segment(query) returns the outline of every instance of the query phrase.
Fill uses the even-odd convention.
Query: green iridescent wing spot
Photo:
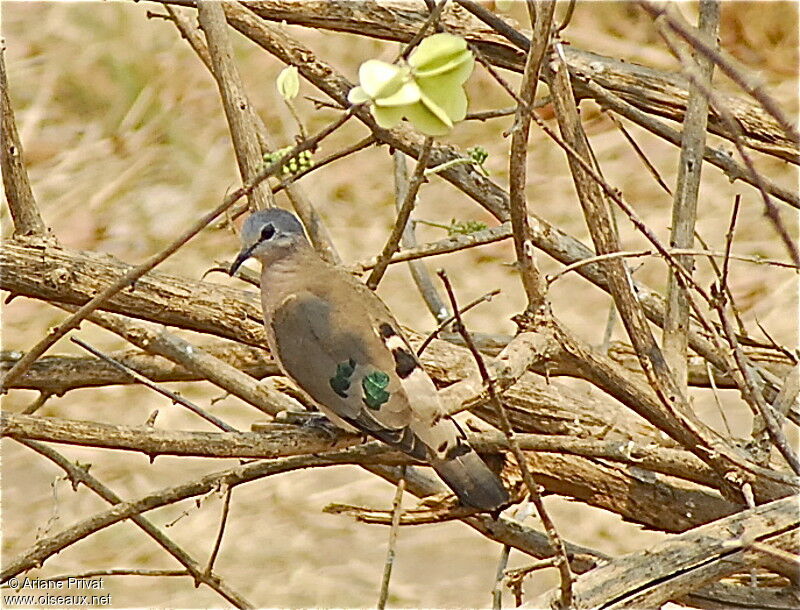
[[[390,394],[385,389],[389,383],[389,375],[381,371],[374,371],[362,378],[362,388],[364,393],[363,400],[367,407],[376,410],[389,400]]]
[[[347,398],[347,391],[350,387],[351,383],[350,379],[355,371],[356,363],[351,357],[348,361],[339,363],[337,366],[336,374],[328,380],[335,393],[343,398]]]

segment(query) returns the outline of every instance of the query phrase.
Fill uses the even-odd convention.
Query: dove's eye
[[[267,224],[262,228],[261,233],[260,240],[265,241],[270,239],[274,236],[276,231],[274,226],[271,224]]]

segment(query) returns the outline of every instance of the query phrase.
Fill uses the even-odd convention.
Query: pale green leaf
[[[403,106],[415,103],[420,100],[420,89],[414,81],[410,80],[403,84],[397,92],[389,96],[383,96],[375,98],[374,102],[380,106]]]
[[[348,101],[352,104],[360,104],[365,102],[370,101],[370,98],[361,86],[356,86],[351,89],[348,94]]]
[[[426,135],[433,136],[440,136],[448,134],[452,128],[452,124],[444,113],[440,111],[441,114],[437,114],[421,102],[403,108],[406,117],[418,131]],[[442,114],[446,120],[441,119]]]
[[[359,75],[360,85],[369,97],[374,100],[374,99],[391,96],[398,92],[408,77],[407,70],[403,70],[401,67],[378,60],[369,60],[361,64],[359,71]]]
[[[460,84],[454,84],[452,79],[444,75],[424,79],[418,79],[418,84],[423,96],[423,103],[432,103],[443,111],[453,123],[461,121],[465,118],[467,109],[467,96]]]
[[[445,33],[440,33],[423,39],[409,57],[409,63],[416,71],[423,70],[434,70],[455,60],[458,61],[459,56],[465,53],[469,54],[466,42],[463,38]]]
[[[388,129],[395,127],[402,119],[409,106],[383,106],[372,105],[371,109],[372,113],[380,127]]]
[[[421,95],[421,103],[443,123],[450,129],[454,125],[446,110],[430,97],[423,92]]]

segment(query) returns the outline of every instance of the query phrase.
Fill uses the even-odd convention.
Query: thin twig
[[[716,384],[715,377],[711,363],[706,361],[705,363],[707,374],[717,408],[719,412],[729,438],[733,437],[732,431],[724,408],[721,402],[718,389]]]
[[[53,392],[45,391],[41,391],[36,399],[24,409],[21,413],[25,415],[31,415],[33,414],[46,403],[46,402],[53,394]]]
[[[763,419],[768,433],[773,443],[792,469],[796,475],[800,475],[800,459],[785,435],[778,419],[771,406],[766,403],[752,372],[752,366],[747,359],[736,337],[735,331],[730,321],[730,317],[721,301],[716,308],[725,334],[733,351],[734,358],[742,375],[746,389],[744,395],[748,403],[756,407],[756,411]]]
[[[208,413],[203,409],[178,394],[164,388],[148,379],[123,363],[117,361],[78,338],[74,337],[70,340],[75,343],[90,353],[118,368],[123,370],[135,380],[162,395],[168,398],[174,403],[180,404],[220,429],[227,432],[237,432],[237,429],[227,424],[215,416]]]
[[[741,196],[737,194],[735,199],[730,221],[725,238],[725,246],[722,269],[719,278],[721,288],[725,289],[728,288],[728,282],[729,262],[731,259],[731,250],[734,237],[734,233],[740,207]]]
[[[754,256],[734,254],[724,252],[701,249],[685,249],[671,248],[667,251],[673,255],[696,256],[714,257],[723,259],[727,258],[757,264],[771,265],[783,268],[800,269],[792,263]],[[654,248],[634,251],[618,251],[586,258],[564,267],[557,272],[546,276],[547,283],[552,283],[564,275],[585,265],[617,258],[634,258],[661,255]]]
[[[514,594],[517,606],[521,606],[523,602],[523,583],[525,578],[534,572],[551,567],[555,567],[558,557],[552,557],[540,560],[530,565],[515,569],[507,570],[504,576],[507,582],[507,586],[511,589]]]
[[[383,276],[389,264],[391,257],[397,250],[405,228],[415,204],[418,191],[425,179],[424,173],[432,146],[432,137],[426,137],[414,171],[411,177],[406,195],[395,222],[391,233],[382,251],[378,257],[375,266],[365,284],[371,289],[375,290]]]
[[[500,225],[467,234],[453,235],[435,242],[430,242],[414,248],[401,250],[395,253],[390,260],[390,265],[411,260],[455,252],[504,240],[513,236],[509,221]],[[377,256],[354,265],[355,272],[363,272],[375,267]]]
[[[445,328],[450,324],[457,320],[456,314],[452,314],[445,319],[442,320],[434,331],[430,333],[420,345],[417,350],[417,356],[421,356],[424,351],[428,346],[438,335]],[[489,301],[495,296],[501,293],[501,289],[495,289],[475,299],[466,305],[458,312],[459,316],[463,316],[463,314],[480,304]]]
[[[560,33],[568,27],[571,21],[574,11],[576,4],[576,0],[568,0],[568,5],[565,14],[556,30],[557,33]]]
[[[389,586],[391,575],[396,553],[396,545],[402,511],[402,498],[406,483],[405,476],[405,466],[401,466],[401,477],[397,484],[394,498],[392,506],[392,517],[386,556],[379,597],[377,604],[378,610],[383,610],[386,606],[389,593]]]
[[[527,53],[530,47],[530,40],[523,34],[508,24],[494,13],[482,5],[471,0],[455,0],[455,2],[461,6],[505,37],[516,46]]]
[[[449,278],[444,270],[439,270],[438,274],[444,284],[456,317],[456,325],[475,360],[504,434],[517,463],[531,499],[543,524],[554,553],[558,558],[558,567],[561,578],[561,603],[564,609],[572,607],[572,576],[568,558],[564,544],[543,504],[538,486],[528,468],[528,463],[515,438],[515,434],[482,356],[458,313],[459,309]]]
[[[225,491],[225,496],[218,530],[213,549],[209,557],[204,573],[208,576],[212,574],[213,567],[221,547],[222,540],[228,518],[231,499],[233,488],[228,486]]]
[[[672,211],[670,245],[674,248],[693,248],[697,207],[706,137],[709,101],[698,86],[690,82],[686,110],[684,118],[677,179]],[[672,371],[676,382],[686,393],[688,386],[687,353],[688,349],[689,307],[686,296],[686,289],[678,281],[674,270],[670,267],[668,271],[666,299],[662,343],[664,357]],[[701,0],[699,22],[700,30],[711,39],[716,40],[718,31],[720,6],[718,0]],[[697,63],[698,74],[710,88],[714,64],[708,58],[695,54],[694,59]],[[691,275],[694,269],[694,260],[688,256],[677,256],[676,261]]]
[[[659,186],[670,195],[672,195],[672,191],[663,179],[657,169],[648,158],[636,141],[627,130],[622,122],[616,117],[609,113],[606,114],[611,121],[619,130],[631,146],[642,161]]]
[[[465,116],[464,121],[469,121],[473,120],[480,121],[485,121],[490,119],[503,117],[513,115],[517,112],[517,106],[512,106],[512,107],[497,109],[482,111],[477,111],[469,113]]]
[[[410,54],[423,38],[426,34],[429,28],[433,26],[434,32],[437,28],[439,19],[448,0],[440,0],[434,7],[432,1],[428,4],[429,14],[427,18],[420,27],[416,33],[406,45],[398,57],[398,59],[407,59]]]
[[[497,568],[495,576],[495,584],[492,593],[492,610],[502,610],[502,593],[503,581],[508,563],[511,549],[510,545],[503,545],[500,557],[498,560]]]
[[[349,146],[342,148],[319,160],[315,160],[311,166],[297,173],[283,178],[279,184],[275,185],[272,189],[273,193],[277,193],[288,188],[302,178],[311,173],[331,163],[368,147],[375,143],[377,138],[371,133],[370,135]]]
[[[737,310],[733,305],[735,302],[730,286],[726,285],[724,289],[735,313],[737,322],[739,326],[739,331],[743,337],[747,337],[747,332],[743,322]],[[720,269],[715,259],[715,254],[708,254],[706,257],[715,274],[720,274]],[[737,193],[734,198],[734,207],[732,211],[732,223],[738,214],[741,199],[741,195]],[[726,245],[726,250],[721,258],[730,260],[731,258],[741,260],[742,258],[730,253],[730,247]],[[699,233],[696,230],[695,236],[698,241],[705,250],[709,250],[708,245]],[[730,231],[730,236],[725,238],[733,240],[733,235]]]
[[[248,194],[262,181],[278,172],[288,160],[293,158],[301,152],[315,148],[319,142],[335,131],[352,116],[353,110],[348,110],[314,136],[298,144],[276,161],[263,167],[250,182],[228,194],[221,204],[203,216],[169,245],[144,263],[130,270],[87,302],[29,350],[3,377],[0,383],[0,393],[4,392],[42,355],[58,340],[80,324],[88,314],[98,308],[119,292],[136,281],[174,253],[215,219],[226,211],[239,199]]]

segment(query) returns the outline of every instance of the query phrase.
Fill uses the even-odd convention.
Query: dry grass
[[[144,17],[150,6],[127,4],[3,3],[3,21],[10,86],[34,191],[46,221],[66,247],[105,251],[134,264],[162,247],[182,228],[238,184],[229,138],[215,87],[205,69],[168,23]],[[268,479],[236,490],[227,533],[216,568],[249,599],[266,606],[370,606],[376,601],[387,533],[382,527],[358,525],[320,511],[330,501],[389,506],[392,488],[354,468],[329,468]],[[460,524],[401,530],[390,603],[396,606],[468,607],[488,604],[499,548]],[[380,250],[392,222],[391,161],[384,148],[362,152],[309,176],[302,185],[320,209],[346,262],[364,258]],[[11,441],[3,441],[3,553],[7,558],[30,546],[43,529],[58,530],[104,506],[84,488],[74,494],[57,469]],[[728,50],[767,79],[770,91],[796,116],[797,64],[797,7],[792,3],[736,3],[723,5],[722,40]],[[524,307],[524,296],[511,266],[513,248],[506,242],[431,262],[446,266],[463,303],[498,285],[504,294],[466,316],[472,329],[487,332],[513,332],[509,317]],[[581,3],[565,36],[576,46],[662,68],[677,68],[644,15],[622,3]],[[586,103],[582,110],[604,173],[666,242],[671,198],[662,192],[609,121]],[[714,168],[707,170],[701,192],[698,231],[714,248],[721,249],[734,195],[744,194],[735,252],[786,258],[752,188],[731,184]],[[49,401],[41,414],[138,425],[157,407],[160,426],[205,429],[207,425],[144,389],[130,387],[77,391]],[[732,262],[732,288],[746,322],[760,321],[777,341],[796,346],[797,277],[794,273]],[[535,129],[531,140],[528,195],[531,209],[588,244],[589,240],[562,152]],[[174,567],[174,563],[131,524],[119,524],[50,559],[40,573],[50,575],[99,567]],[[93,464],[92,472],[127,499],[221,466],[216,462],[160,458],[151,466],[146,459],[66,447],[68,457]],[[613,554],[645,547],[661,537],[587,507],[550,497],[549,502],[563,537]],[[194,589],[188,579],[106,578],[114,606],[217,606],[221,600],[207,588]],[[290,116],[276,100],[273,81],[281,66],[254,46],[236,39],[237,60],[257,109],[280,143],[290,143],[294,130]],[[600,342],[610,300],[583,280],[568,277],[555,284],[551,296],[557,315],[591,343]],[[214,495],[197,506],[189,502],[149,514],[161,526],[186,513],[168,532],[199,559],[208,556],[222,501]],[[26,349],[65,314],[46,305],[19,299],[3,309],[4,349]],[[395,47],[355,37],[296,30],[297,36],[352,78],[360,61],[381,53],[391,58]],[[164,271],[199,278],[213,260],[232,256],[238,241],[228,230],[207,230],[160,267]],[[417,217],[446,223],[452,218],[491,221],[484,212],[447,184],[435,180],[423,188]],[[451,140],[464,148],[480,143],[492,153],[486,166],[501,185],[507,178],[506,140],[501,136],[510,118],[460,127]],[[433,326],[421,300],[411,295],[407,270],[392,266],[378,291],[405,324],[422,329]],[[630,129],[669,185],[675,182],[676,149],[635,128]],[[510,105],[487,74],[477,73],[468,86],[476,109]],[[255,413],[234,398],[224,398],[212,410],[236,426],[248,427]],[[785,164],[761,158],[758,167],[784,185],[796,184],[797,173]],[[101,349],[123,348],[120,339],[84,324],[80,335]],[[637,278],[658,289],[666,284],[663,264],[650,260],[637,271]],[[352,124],[325,143],[321,155],[363,137],[364,129]],[[177,384],[180,392],[205,406],[219,393],[203,385]],[[715,427],[721,422],[707,392],[695,393],[696,409]],[[333,116],[300,102],[311,132]],[[3,408],[19,412],[34,396],[28,392],[11,392]],[[750,421],[739,404],[729,400],[737,432],[747,434]],[[527,587],[532,593],[556,582],[550,572],[533,577]],[[632,250],[645,244],[623,221],[623,243]],[[441,238],[441,230],[420,226],[420,240]],[[62,340],[51,353],[74,353],[77,348]],[[787,225],[797,234],[796,217],[783,211]],[[704,265],[699,278],[707,286],[713,277]],[[11,233],[6,208],[2,208],[5,235]],[[559,268],[541,256],[545,273]],[[301,94],[319,95],[306,84]],[[691,19],[693,6],[681,7]]]

